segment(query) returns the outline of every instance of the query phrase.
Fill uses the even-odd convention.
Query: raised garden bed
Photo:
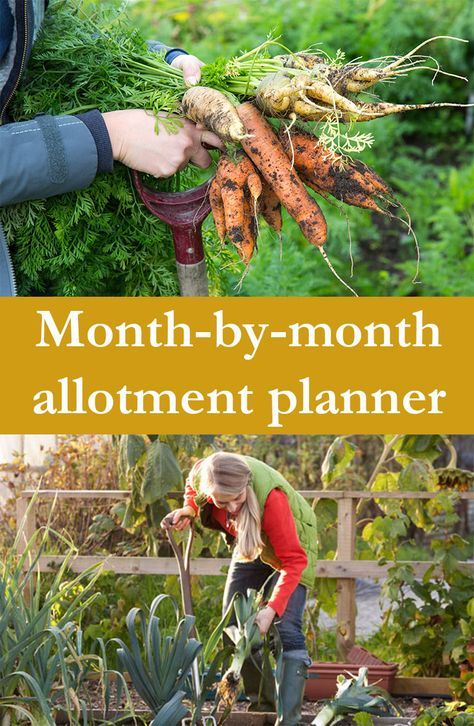
[[[395,696],[393,700],[403,715],[395,718],[374,718],[374,726],[410,726],[421,706],[438,705],[442,702],[438,699],[429,699],[421,696],[415,699]],[[273,726],[276,719],[276,713],[247,713],[248,702],[240,700],[235,706],[232,714],[226,722],[226,726]],[[303,706],[302,724],[310,724],[316,715],[323,707],[325,703],[305,700]],[[97,716],[101,715],[99,709],[101,701],[100,689],[91,682],[90,686],[92,702],[96,709],[93,713]],[[145,723],[149,723],[149,713],[143,706],[143,702],[134,698],[135,711],[138,717],[142,717]],[[353,726],[354,722],[349,717],[340,722],[340,726]],[[67,723],[66,719],[60,720],[56,722],[63,725]],[[133,724],[132,720],[123,724]]]
[[[357,674],[361,664],[349,663],[340,663],[318,662],[311,665],[308,672],[308,680],[306,681],[305,696],[308,700],[316,701],[327,698],[331,698],[336,694],[337,686],[337,676],[342,673],[346,673]],[[381,687],[390,692],[392,691],[394,678],[398,669],[398,664],[384,664],[379,666],[373,665],[367,666],[369,683],[376,684]]]
[[[232,714],[225,722],[226,726],[274,726],[276,718],[276,713],[257,713],[237,712]],[[412,719],[404,717],[384,718],[380,718],[374,717],[374,726],[410,726]],[[302,714],[300,724],[311,724],[315,714]],[[145,723],[149,717],[149,712],[137,712],[137,716],[143,717]],[[340,722],[341,726],[352,724],[354,723],[352,719],[345,719]],[[61,720],[57,718],[56,723],[61,726],[67,723],[67,719]],[[137,723],[131,720],[122,722],[124,726],[134,723]],[[95,716],[99,717],[101,715],[98,711]],[[183,726],[188,722],[183,721]]]
[[[337,686],[337,676],[341,674],[357,674],[361,666],[365,666],[368,670],[367,675],[369,684],[376,684],[391,693],[394,679],[398,670],[398,663],[386,663],[362,647],[355,645],[350,650],[347,657],[347,662],[314,662],[309,668],[305,691],[305,697],[309,700],[317,701],[326,698],[331,698],[336,694]]]
[[[394,697],[394,701],[404,716],[394,718],[374,719],[374,725],[379,726],[409,726],[417,713],[421,704],[428,706],[435,702],[440,703],[439,697],[449,696],[449,678],[431,678],[397,677],[392,680],[390,692]],[[275,723],[276,713],[247,713],[248,702],[242,700],[235,705],[234,711],[226,722],[230,726],[264,726]],[[303,714],[301,723],[310,724],[324,704],[320,699],[306,699],[303,705]],[[102,702],[102,695],[97,676],[93,675],[88,680],[87,688],[90,695],[92,704],[96,709],[94,715],[101,715],[99,709]],[[149,713],[144,707],[144,703],[134,694],[132,689],[133,699],[136,715],[144,719],[144,723],[149,722]],[[342,666],[341,672],[345,669],[357,672],[359,664],[351,666],[347,664],[331,664]],[[341,726],[348,726],[354,724],[353,720],[347,718],[340,722]],[[57,720],[57,724],[67,724],[67,719]],[[438,697],[433,701],[433,697]]]

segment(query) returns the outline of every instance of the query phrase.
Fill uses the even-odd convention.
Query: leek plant
[[[259,630],[255,621],[262,598],[262,593],[249,589],[246,597],[238,592],[231,602],[235,614],[236,624],[227,626],[224,631],[233,644],[234,652],[230,666],[223,676],[218,688],[218,695],[223,704],[225,709],[230,709],[237,699],[242,690],[243,685],[241,675],[242,668],[245,660],[250,657],[254,648],[259,646],[262,642]]]
[[[185,616],[179,620],[179,608],[169,595],[159,595],[152,602],[148,619],[142,608],[132,608],[126,617],[126,624],[130,646],[117,637],[109,641],[118,644],[117,653],[121,669],[128,672],[134,688],[150,709],[153,715],[151,726],[178,726],[190,709],[183,703],[192,666],[202,646],[200,642],[190,636],[195,620],[193,616]],[[162,637],[159,617],[155,614],[161,604],[167,600],[172,604],[176,615],[177,625],[173,635]]]
[[[158,595],[152,603],[148,617],[141,608],[134,608],[127,614],[126,623],[129,639],[129,646],[117,637],[108,642],[118,644],[117,653],[122,673],[128,672],[133,686],[153,714],[152,726],[177,726],[187,714],[191,726],[198,724],[216,724],[215,717],[219,703],[223,702],[224,710],[219,715],[219,723],[223,723],[229,714],[241,690],[241,669],[246,658],[251,656],[252,650],[262,643],[255,619],[262,597],[261,593],[249,589],[246,597],[237,593],[220,622],[208,639],[204,648],[200,642],[191,636],[194,625],[194,617],[188,615],[179,620],[179,608],[169,595]],[[172,604],[176,617],[177,625],[173,634],[163,637],[160,628],[160,619],[155,612],[166,601]],[[209,690],[218,679],[220,668],[232,657],[231,663],[218,686],[215,702],[209,714],[203,714],[203,708]],[[232,644],[222,648],[221,640],[225,632]],[[198,682],[192,678],[192,667],[199,666]],[[234,612],[236,617],[236,625],[227,625]]]
[[[127,614],[126,623],[130,644],[126,645],[121,639],[113,639],[108,642],[118,644],[117,654],[122,672],[128,672],[133,686],[153,714],[152,726],[178,726],[186,715],[191,726],[216,723],[214,716],[218,704],[217,700],[210,714],[204,714],[203,709],[209,690],[217,682],[220,668],[231,652],[231,647],[221,648],[222,635],[232,612],[233,602],[224,616],[207,641],[205,647],[196,639],[191,637],[194,626],[194,616],[187,615],[180,619],[178,606],[169,595],[159,595],[152,602],[148,618],[140,608],[134,608]],[[155,614],[164,601],[171,603],[176,616],[177,624],[174,634],[165,637],[161,635],[160,618]],[[198,683],[192,676],[193,666],[198,673]],[[105,644],[101,641],[102,653],[105,661]]]
[[[80,693],[80,688],[96,657],[82,653],[82,634],[78,624],[82,613],[89,608],[98,596],[93,590],[101,570],[96,566],[89,568],[72,579],[68,579],[67,573],[71,559],[76,553],[74,545],[48,527],[37,531],[26,545],[22,554],[17,554],[22,534],[18,533],[14,544],[0,564],[0,722],[2,726],[20,720],[26,720],[38,726],[55,724],[55,715],[65,713],[70,723],[87,723],[87,705]],[[68,548],[63,562],[46,590],[37,564],[53,535]]]
[[[331,726],[343,720],[345,715],[353,715],[362,712],[378,716],[398,716],[399,712],[387,692],[383,689],[374,685],[368,685],[367,674],[367,668],[363,667],[359,669],[358,675],[347,678],[342,674],[337,677],[338,686],[335,698],[327,703],[312,722],[312,726]]]
[[[277,629],[273,625],[263,641],[255,620],[263,599],[263,588],[259,591],[248,589],[246,595],[237,592],[230,604],[225,617],[229,617],[233,611],[235,615],[235,624],[226,626],[223,631],[232,644],[233,656],[229,667],[224,674],[218,687],[217,693],[218,699],[225,707],[219,723],[222,723],[229,714],[233,706],[243,689],[243,683],[241,675],[244,662],[256,652],[261,650],[262,655],[260,667],[262,675],[261,684],[268,678],[273,676],[272,655],[274,664],[277,715],[281,717],[281,705],[279,696],[282,673],[282,648]]]

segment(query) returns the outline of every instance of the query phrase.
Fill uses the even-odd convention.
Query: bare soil
[[[274,724],[275,714],[266,714],[264,719],[261,714],[246,714],[248,703],[242,699],[235,706],[233,712],[237,716],[232,721],[228,721],[229,726],[241,726],[264,726],[264,724]],[[394,702],[398,708],[403,718],[414,719],[423,707],[427,707],[431,705],[438,705],[442,703],[442,699],[412,698],[394,698]],[[89,682],[88,687],[88,694],[92,709],[98,711],[103,710],[103,701],[101,689],[97,682]],[[317,713],[321,710],[324,704],[320,702],[305,701],[303,708],[304,722],[309,724]],[[145,716],[146,710],[146,705],[131,688],[130,693],[134,707],[139,715]],[[341,726],[353,724],[352,720],[348,719],[340,722]],[[125,709],[125,699],[122,699],[121,707]]]

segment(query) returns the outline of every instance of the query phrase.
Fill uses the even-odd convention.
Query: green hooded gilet
[[[266,500],[272,489],[280,489],[286,494],[293,515],[300,544],[305,551],[308,559],[308,563],[301,577],[301,583],[308,587],[312,587],[314,583],[317,558],[317,526],[316,515],[308,503],[286,480],[280,473],[268,465],[250,456],[243,456],[251,471],[251,478],[250,485],[255,493],[260,507],[260,513],[262,517]],[[281,564],[266,537],[262,531],[262,539],[264,543],[264,547],[260,555],[261,560],[278,570],[282,569]],[[200,488],[200,477],[198,471],[194,478],[193,483],[199,498]],[[212,527],[221,530],[219,525]]]

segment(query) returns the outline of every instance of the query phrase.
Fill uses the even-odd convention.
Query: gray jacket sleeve
[[[154,52],[155,52],[159,53],[165,51],[165,55],[170,49],[170,47],[164,44],[159,41],[153,40],[148,40],[147,42],[148,48]]]
[[[91,184],[96,175],[98,167],[98,156],[97,147],[91,132],[81,120],[73,116],[39,116],[33,120],[8,124],[0,127],[0,207],[28,200],[48,197],[70,191],[82,189]]]
[[[180,55],[188,55],[188,52],[183,49],[175,47],[171,47],[164,44],[159,41],[149,40],[147,42],[149,49],[155,52],[161,52],[165,51],[164,57],[166,62],[170,64],[172,63],[174,59]]]

